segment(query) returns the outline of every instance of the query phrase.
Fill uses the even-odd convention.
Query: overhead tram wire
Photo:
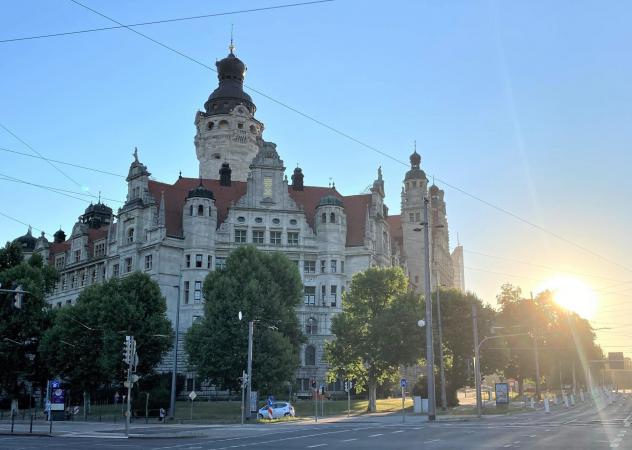
[[[603,276],[599,275],[581,272],[572,271],[558,268],[553,266],[544,265],[522,260],[518,259],[484,253],[468,249],[463,249],[464,252],[489,258],[502,260],[509,261],[521,264],[529,265],[535,267],[539,267],[545,269],[561,271],[561,272],[593,278],[597,278],[605,280],[614,281],[623,285],[626,284],[632,284],[632,280],[630,281],[624,281]]]
[[[118,177],[123,178],[127,176],[107,171],[85,166],[53,159],[44,157],[40,155],[34,155],[10,149],[0,147],[0,151],[3,151],[24,156],[28,157],[56,163],[82,169],[99,173]]]
[[[38,155],[43,158],[43,155],[15,133],[8,128],[0,122],[0,127],[32,151]],[[66,178],[76,185],[81,188],[82,185],[50,161],[47,161],[49,165],[51,165],[54,169],[60,173]]]
[[[0,215],[11,220],[26,226],[30,227],[35,230],[37,231],[44,232],[44,230],[42,230],[31,225],[25,222],[14,217],[4,213],[0,211]]]
[[[520,216],[506,209],[454,185],[438,177],[431,174],[435,179],[444,185],[491,208],[503,213],[517,220],[553,237],[612,264],[628,271],[632,272],[632,268],[594,251],[559,234]],[[408,164],[393,156],[342,131],[318,119],[268,95],[261,91],[251,86],[244,83],[244,87],[277,104],[331,131],[372,151],[407,167]],[[77,5],[94,13],[170,51],[179,55],[184,58],[213,72],[217,72],[214,68],[188,55],[122,23],[76,0],[69,0]]]
[[[14,42],[66,36],[82,34],[94,32],[114,30],[129,27],[136,27],[170,23],[202,19],[222,16],[242,14],[295,7],[312,5],[316,4],[332,2],[336,0],[317,0],[305,2],[295,3],[248,9],[192,16],[166,19],[144,22],[106,27],[95,28],[65,32],[10,38],[0,40],[0,44]]]
[[[67,193],[77,195],[87,196],[92,197],[92,195],[84,192],[80,192],[68,190],[60,188],[53,187],[30,182],[29,181],[17,178],[4,174],[0,173],[0,180],[8,181],[18,183],[24,184],[43,189],[63,194]],[[120,203],[126,203],[123,201],[114,199],[102,196],[100,196],[100,199]],[[76,197],[72,197],[85,201],[89,201]]]

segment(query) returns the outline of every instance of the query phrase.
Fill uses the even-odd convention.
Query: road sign
[[[509,387],[508,383],[496,383],[495,388],[496,404],[509,404]]]
[[[189,395],[190,400],[193,401],[197,398],[197,395],[195,391],[191,391]]]
[[[139,375],[133,374],[132,373],[131,378],[132,383],[134,383],[138,382],[140,378]]]
[[[608,354],[609,368],[612,370],[623,370],[624,368],[624,356],[623,352],[609,352]]]
[[[407,386],[407,379],[403,378],[400,381],[400,385],[402,388],[406,388]]]

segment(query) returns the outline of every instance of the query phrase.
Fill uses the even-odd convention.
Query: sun
[[[585,319],[589,319],[593,318],[597,310],[598,304],[597,294],[585,283],[575,278],[565,277],[555,277],[542,285],[537,289],[537,293],[548,289],[553,292],[555,301],[564,308],[574,312]]]

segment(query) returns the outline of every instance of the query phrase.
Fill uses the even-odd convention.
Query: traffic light
[[[17,309],[21,309],[22,308],[22,304],[24,293],[21,286],[17,286],[15,290],[13,306]]]
[[[123,356],[123,360],[126,364],[130,365],[132,361],[132,337],[127,335],[124,343]]]

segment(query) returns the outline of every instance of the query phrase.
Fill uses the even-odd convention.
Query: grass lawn
[[[191,406],[191,401],[178,401],[176,405],[176,420],[189,420],[216,423],[239,423],[241,416],[241,406],[239,401],[198,401]],[[339,415],[346,414],[348,405],[347,400],[325,400],[318,403],[318,414],[320,418],[323,410],[325,416]],[[122,420],[123,415],[121,405],[113,405],[92,405],[92,419],[102,416],[102,420],[113,421],[116,415],[118,420]],[[315,402],[311,400],[298,400],[294,405],[297,418],[313,417],[315,408]],[[401,411],[401,399],[397,398],[377,400],[378,412],[392,412]],[[351,400],[351,414],[361,414],[367,412],[368,400]],[[405,404],[407,413],[412,413],[412,398],[407,398]],[[137,416],[144,417],[144,411],[137,411]],[[152,420],[156,420],[156,412],[154,411]],[[168,404],[163,407],[168,411]],[[81,412],[79,420],[84,417]]]

